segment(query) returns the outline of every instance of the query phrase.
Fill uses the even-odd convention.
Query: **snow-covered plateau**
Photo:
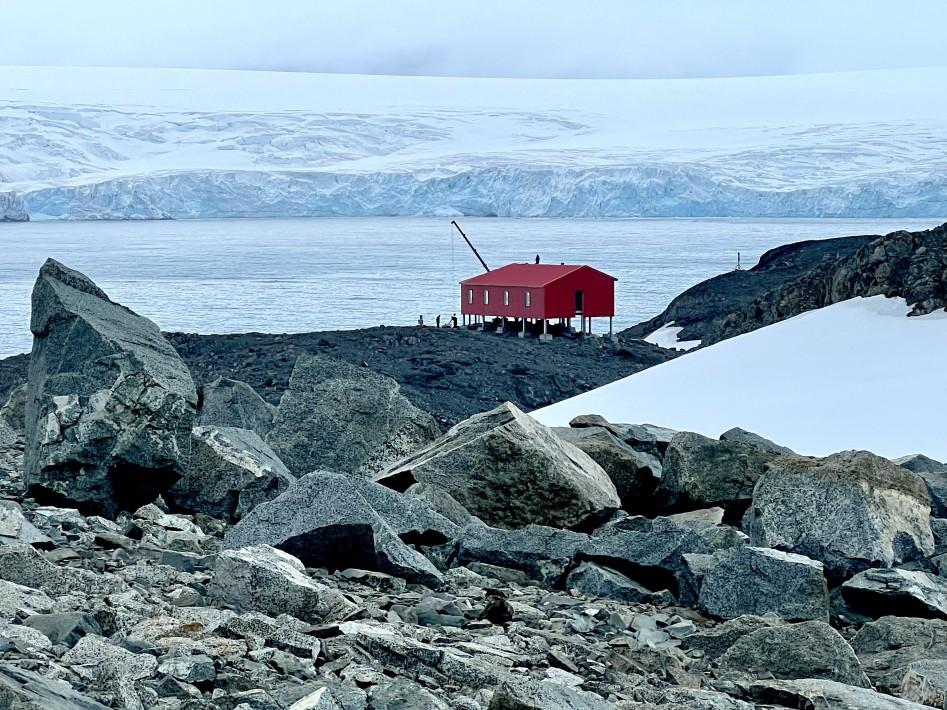
[[[0,67],[0,194],[0,219],[23,217],[24,208],[32,219],[116,219],[304,216],[465,215],[611,217],[944,217],[947,207],[947,68],[748,78],[656,80],[540,80],[435,78],[192,70],[21,67]]]
[[[947,380],[943,359],[947,346],[947,313],[940,311],[922,317],[906,317],[910,309],[902,299],[877,296],[840,302],[716,344],[535,412],[534,416],[545,425],[564,426],[575,416],[595,413],[613,422],[652,423],[715,437],[734,426],[749,429],[807,455],[826,455],[842,449],[864,449],[892,458],[919,452],[940,460],[947,460],[947,441],[941,423]]]

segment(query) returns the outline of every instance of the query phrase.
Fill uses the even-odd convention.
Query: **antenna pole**
[[[456,221],[452,220],[451,224],[461,235],[481,264],[486,272],[490,272],[490,269],[485,262],[464,232],[457,223]]]

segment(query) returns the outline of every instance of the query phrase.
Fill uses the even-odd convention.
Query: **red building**
[[[614,311],[614,290],[615,278],[587,265],[565,265],[521,263],[508,265],[461,281],[461,309],[465,323],[478,323],[490,318],[522,320],[521,332],[525,332],[527,322],[542,324],[544,334],[548,333],[548,324],[551,319],[571,326],[571,319],[579,318],[581,333],[591,332],[592,317],[609,317],[609,334],[611,334]]]

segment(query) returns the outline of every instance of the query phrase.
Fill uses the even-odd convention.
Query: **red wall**
[[[569,274],[543,287],[527,289],[523,287],[477,286],[460,286],[461,312],[466,315],[476,315],[517,318],[575,318],[575,291],[580,290],[584,291],[585,316],[605,317],[614,315],[614,282],[611,277],[589,268],[583,268]],[[490,292],[490,305],[483,304],[483,292],[487,288]],[[525,307],[525,293],[528,289],[531,294],[531,307]],[[503,306],[503,291],[509,291],[509,306]],[[473,303],[468,303],[467,288],[474,290]]]
[[[599,317],[614,316],[614,281],[608,276],[594,270],[583,268],[569,274],[548,285],[545,293],[546,318],[568,318],[575,317],[575,291],[584,290],[584,316]]]
[[[478,315],[517,318],[543,318],[544,296],[543,288],[506,287],[494,286],[485,287],[476,285],[468,287],[461,285],[461,312],[466,315]],[[483,305],[483,292],[486,288],[490,293],[490,305]],[[474,293],[473,304],[468,304],[467,289],[473,289]],[[531,295],[531,307],[525,307],[525,294],[528,290]],[[509,291],[509,306],[503,306],[503,297],[504,291]]]

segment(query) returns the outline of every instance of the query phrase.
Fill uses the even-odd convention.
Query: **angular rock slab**
[[[52,710],[107,710],[107,706],[78,693],[65,681],[52,679],[34,672],[22,669],[12,664],[0,664],[0,701],[5,707],[29,710],[47,709]]]
[[[296,479],[268,445],[253,431],[233,427],[199,426],[192,431],[192,454],[184,474],[169,490],[168,495],[175,505],[189,511],[200,512],[235,523],[257,505],[276,497],[288,488]]]
[[[719,665],[722,669],[747,673],[758,678],[769,676],[784,680],[814,678],[829,680],[864,688],[871,687],[855,653],[842,636],[827,623],[818,620],[760,628],[740,638],[719,658]]]
[[[444,584],[439,572],[426,558],[402,541],[442,544],[455,536],[457,526],[430,509],[422,499],[403,495],[375,483],[340,474],[320,472],[303,476],[280,496],[256,507],[225,535],[225,547],[229,549],[266,544],[288,552],[310,567],[324,566],[335,569],[354,567],[384,572],[432,587]]]
[[[775,613],[788,621],[829,620],[829,603],[827,583],[824,577],[822,564],[803,556],[765,548],[744,547],[733,549],[717,564],[709,568],[704,575],[699,594],[699,606],[706,614],[725,619],[731,619],[747,614]]]
[[[672,508],[695,508],[719,506],[740,516],[746,510],[752,498],[754,487],[763,474],[765,465],[779,455],[753,444],[730,440],[715,440],[692,432],[681,432],[674,435],[665,455],[662,480],[659,492]]]
[[[240,611],[256,611],[271,615],[285,613],[311,623],[321,623],[342,619],[357,609],[337,591],[308,577],[304,566],[297,558],[267,545],[257,545],[223,552],[217,557],[214,575],[210,585],[210,593],[217,600]]]
[[[164,492],[182,474],[190,452],[190,431],[196,413],[197,393],[187,367],[154,323],[111,301],[89,278],[50,259],[43,265],[33,290],[30,328],[34,336],[26,411],[25,482],[36,498],[70,502],[84,509],[114,515],[122,509],[133,510]]]
[[[25,416],[28,385],[25,383],[13,389],[10,393],[5,404],[0,409],[0,418],[4,419],[15,432],[21,434],[25,434],[26,421]]]
[[[398,490],[404,490],[416,482],[430,483],[446,491],[471,513],[491,526],[512,529],[534,524],[569,528],[621,505],[614,485],[604,470],[587,454],[563,440],[508,402],[490,411],[474,416],[456,425],[435,442],[376,476],[376,480]]]
[[[547,681],[531,681],[525,680],[504,683],[495,691],[488,710],[606,710],[613,705],[596,694]]]
[[[924,710],[925,706],[905,700],[882,694],[869,689],[856,687],[829,680],[809,679],[792,680],[759,681],[750,685],[749,694],[752,699],[761,703],[772,703],[791,708],[810,708],[814,710]]]
[[[871,681],[879,691],[896,694],[910,665],[916,661],[930,659],[947,660],[947,622],[937,619],[927,619],[887,616],[863,625],[852,641],[852,645]]]
[[[373,475],[432,441],[439,435],[440,429],[432,416],[416,407],[400,393],[400,387],[394,379],[371,370],[323,356],[303,355],[297,360],[287,390],[282,397],[273,426],[265,440],[295,475],[302,475],[317,470],[330,470],[362,476]]]
[[[648,510],[653,506],[653,493],[661,477],[662,465],[657,458],[649,454],[639,452],[618,438],[605,427],[587,427],[577,428],[557,427],[552,429],[556,435],[585,452],[605,470],[615,487],[624,509],[633,512]]]
[[[200,426],[234,427],[253,431],[264,439],[272,428],[277,409],[262,398],[250,385],[238,380],[219,377],[214,381],[205,385],[200,390],[201,402],[196,424]]]
[[[819,459],[784,455],[770,464],[754,490],[753,502],[744,519],[744,531],[749,534],[753,545],[790,551],[824,562],[828,577],[844,579],[868,567],[887,567],[932,555],[934,546],[930,523],[930,500],[924,481],[917,475],[885,459],[864,451],[846,451]]]
[[[921,571],[912,571],[901,569],[870,569],[859,573],[842,585],[842,593],[845,601],[860,613],[874,617],[892,615],[947,619],[947,580]]]
[[[902,698],[928,706],[942,709],[947,708],[947,660],[924,660],[915,662],[910,665],[902,681],[898,695]]]

